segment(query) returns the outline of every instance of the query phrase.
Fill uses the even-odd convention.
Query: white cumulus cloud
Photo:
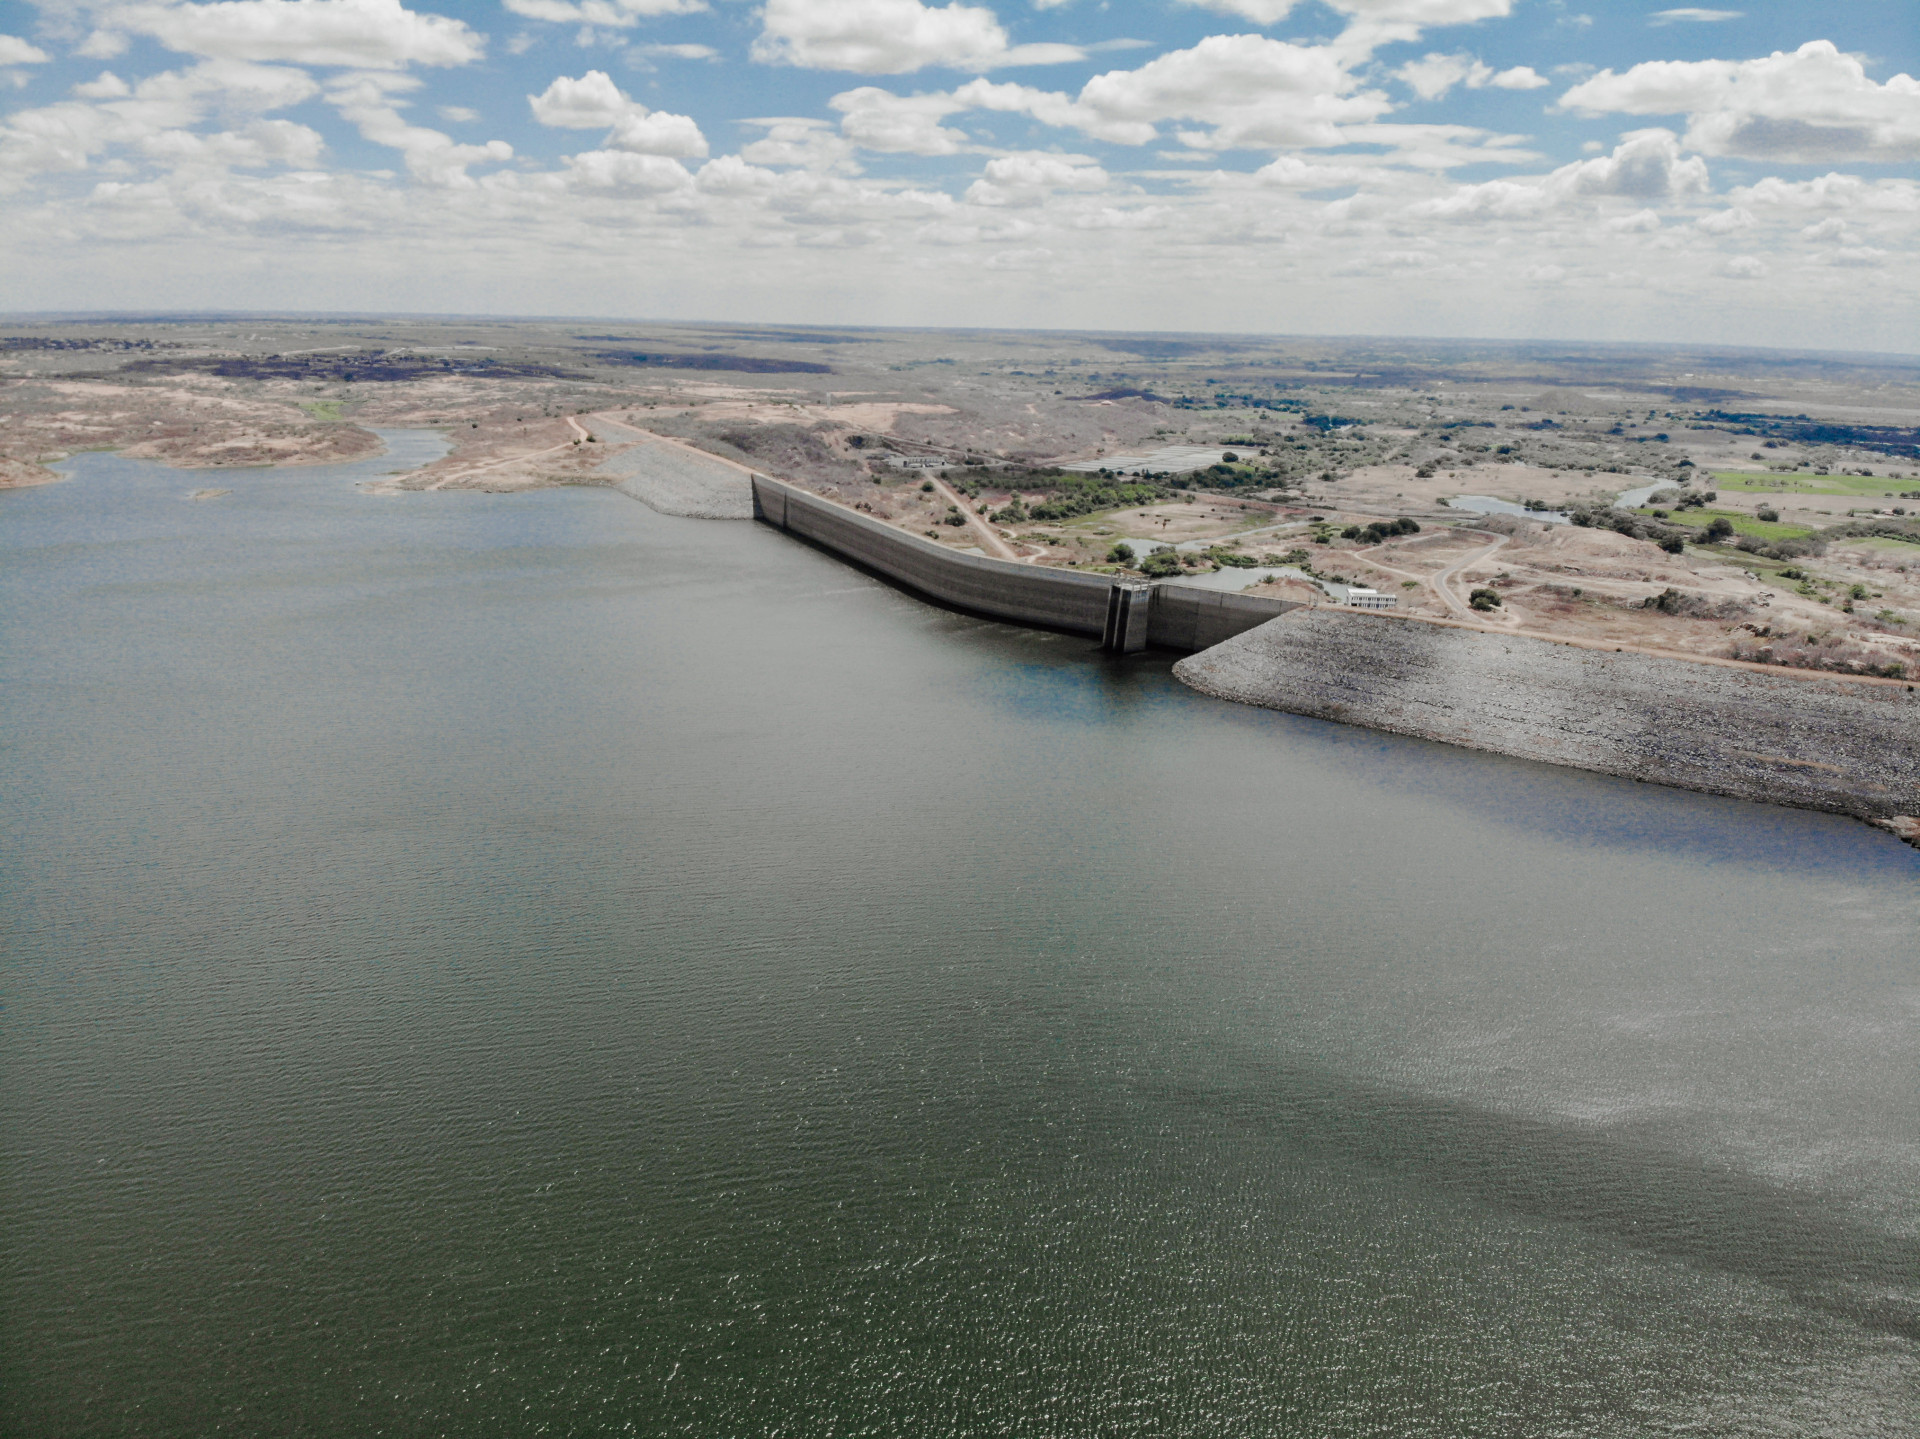
[[[92,81],[77,83],[72,88],[72,93],[77,97],[85,99],[113,99],[122,98],[132,93],[132,88],[126,81],[111,71],[104,71]]]
[[[1680,23],[1713,23],[1742,18],[1745,12],[1734,10],[1701,8],[1697,7],[1679,7],[1656,12],[1649,19],[1649,24],[1659,26]]]
[[[1902,73],[1879,85],[1867,76],[1862,62],[1826,41],[1813,41],[1792,52],[1779,52],[1754,61],[1647,62],[1618,75],[1606,70],[1573,87],[1561,100],[1563,107],[1587,112],[1647,115],[1684,114],[1688,117],[1687,146],[1703,154],[1806,163],[1842,160],[1895,163],[1920,159],[1920,81]]]
[[[1695,222],[1696,228],[1708,234],[1722,235],[1753,227],[1756,222],[1752,212],[1743,207],[1735,207],[1704,216]]]
[[[622,28],[633,26],[643,19],[702,12],[708,8],[703,0],[502,0],[507,11],[529,18],[551,22]]]
[[[510,160],[514,152],[507,142],[494,140],[478,145],[460,144],[442,132],[409,124],[399,112],[404,103],[395,97],[418,82],[395,76],[362,75],[348,78],[328,93],[328,100],[368,141],[400,151],[408,170],[415,179],[432,186],[466,188],[475,183],[466,171],[472,164]]]
[[[781,117],[749,122],[765,126],[764,136],[741,149],[741,158],[756,166],[783,167],[812,173],[857,172],[853,145],[821,121],[806,117]]]
[[[627,113],[633,103],[605,72],[594,70],[578,78],[556,77],[544,92],[527,98],[534,117],[540,124],[554,128],[607,129]]]
[[[970,186],[965,197],[972,203],[990,206],[1038,205],[1058,190],[1090,192],[1106,189],[1111,179],[1104,169],[1087,157],[1039,153],[1027,153],[998,157],[988,163],[981,178]]]
[[[831,107],[842,112],[841,133],[850,141],[863,148],[880,152],[935,156],[959,153],[968,137],[939,123],[946,116],[965,107],[950,96],[939,94],[902,97],[869,85],[831,97]]]
[[[1908,180],[1867,181],[1860,177],[1835,172],[1806,181],[1789,181],[1776,177],[1766,177],[1751,186],[1732,191],[1732,197],[1741,203],[1801,210],[1846,210],[1855,208],[1892,213],[1920,213],[1920,185]]]
[[[1456,85],[1463,83],[1469,88],[1492,88],[1524,90],[1544,87],[1551,83],[1528,66],[1519,66],[1498,72],[1472,55],[1430,53],[1419,60],[1406,63],[1395,72],[1422,100],[1434,100],[1442,97]]]
[[[212,154],[184,132],[218,112],[238,120],[303,102],[319,90],[307,73],[293,68],[213,60],[178,71],[164,71],[132,85],[110,72],[75,87],[76,100],[10,114],[0,126],[0,190],[15,190],[37,175],[87,169],[97,157],[117,151],[136,154],[164,163],[171,157]],[[274,151],[258,138],[280,132],[258,129],[251,153],[271,158]],[[228,153],[241,153],[228,143]]]
[[[1889,251],[1869,246],[1846,246],[1815,255],[1815,262],[1821,265],[1854,268],[1877,268],[1884,265],[1889,257]]]
[[[1085,57],[1078,47],[1059,44],[1014,45],[992,10],[957,2],[939,8],[913,0],[768,0],[761,13],[762,31],[752,46],[753,58],[762,62],[865,74],[903,74],[931,67],[978,71],[1008,66],[1061,63]]]
[[[677,160],[658,154],[605,149],[585,152],[565,158],[565,164],[569,179],[575,184],[598,190],[623,191],[644,194],[658,194],[690,188],[694,178]]]
[[[1392,107],[1379,92],[1357,92],[1357,82],[1329,49],[1290,44],[1257,35],[1211,36],[1189,49],[1166,53],[1134,71],[1112,71],[1088,80],[1074,104],[1075,124],[1090,134],[1126,143],[1148,144],[1160,123],[1183,120],[1210,128],[1179,133],[1182,142],[1200,149],[1321,147],[1340,143],[1339,125],[1371,121]]]
[[[709,145],[691,116],[654,111],[625,95],[606,72],[593,70],[580,77],[556,77],[542,94],[527,97],[534,117],[542,125],[558,128],[606,130],[602,150],[682,159],[707,157]],[[640,174],[642,169],[613,167],[611,162],[598,162],[605,173]]]
[[[1674,200],[1709,191],[1707,165],[1697,156],[1683,156],[1676,136],[1665,130],[1649,130],[1627,137],[1611,154],[1563,166],[1539,180],[1499,180],[1461,186],[1451,194],[1416,204],[1411,211],[1417,216],[1454,219],[1516,218],[1535,215],[1580,199],[1613,197],[1644,201]]]
[[[1515,0],[1323,0],[1324,5],[1347,18],[1348,26],[1331,46],[1348,61],[1363,61],[1383,45],[1416,41],[1428,29],[1503,17],[1511,13]],[[1297,0],[1181,0],[1185,4],[1233,15],[1262,27],[1271,27],[1297,9]]]
[[[1312,163],[1295,156],[1282,156],[1255,172],[1255,178],[1267,185],[1289,189],[1329,189],[1356,184],[1366,177],[1366,172],[1356,167]]]
[[[0,34],[0,65],[18,65],[46,63],[49,58],[46,53],[23,39],[10,35]]]
[[[1647,233],[1657,230],[1662,226],[1658,213],[1650,209],[1643,209],[1627,215],[1615,217],[1606,221],[1606,229],[1615,233]]]
[[[1355,20],[1388,25],[1426,28],[1460,24],[1509,15],[1515,0],[1325,0],[1329,7]],[[1265,27],[1286,18],[1296,7],[1298,0],[1181,0],[1185,4],[1234,15]]]
[[[214,58],[389,70],[412,64],[432,66],[462,65],[478,59],[484,52],[484,40],[460,20],[407,10],[396,0],[220,0],[207,4],[119,6],[107,12],[105,34],[133,33],[150,36],[171,50]]]
[[[1295,7],[1296,0],[1181,0],[1185,4],[1234,15],[1261,26],[1270,26],[1287,17]]]

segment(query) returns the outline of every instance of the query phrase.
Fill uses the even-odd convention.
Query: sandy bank
[[[67,477],[37,464],[16,460],[0,459],[0,490],[24,488],[53,483],[63,480]]]

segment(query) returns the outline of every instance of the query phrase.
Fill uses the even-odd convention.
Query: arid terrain
[[[329,462],[377,452],[376,427],[437,427],[453,444],[445,460],[368,489],[492,490],[616,482],[614,457],[659,434],[800,485],[945,544],[1031,563],[1192,580],[1342,606],[1355,585],[1391,598],[1398,613],[1597,644],[1893,677],[1920,671],[1920,359],[1641,347],[1022,332],[770,329],[711,326],[192,317],[0,323],[0,488],[51,482],[62,457],[106,447],[192,469]]]

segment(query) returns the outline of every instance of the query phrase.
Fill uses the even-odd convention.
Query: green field
[[[343,402],[338,400],[299,402],[301,408],[316,420],[329,421],[338,421],[342,419],[341,411]]]
[[[1667,518],[1667,523],[1703,530],[1713,519],[1724,518],[1730,522],[1735,533],[1769,541],[1804,538],[1812,534],[1812,529],[1798,525],[1762,521],[1738,512],[1716,509],[1689,509],[1672,511]],[[1641,509],[1638,513],[1652,517],[1652,509]]]
[[[1850,497],[1881,497],[1920,490],[1920,479],[1893,479],[1883,476],[1820,475],[1808,473],[1726,472],[1711,472],[1710,483],[1711,488],[1748,492],[1817,494]]]

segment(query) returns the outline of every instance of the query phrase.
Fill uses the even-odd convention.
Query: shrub
[[[1761,506],[1756,511],[1756,520],[1767,523],[1778,523],[1780,518],[1778,511],[1770,506]]]
[[[1175,552],[1170,548],[1162,548],[1141,561],[1138,567],[1142,573],[1154,578],[1164,578],[1180,573],[1180,562]]]
[[[1731,521],[1723,517],[1716,517],[1706,525],[1703,537],[1705,543],[1716,544],[1731,538],[1734,532]]]
[[[1149,505],[1165,499],[1168,493],[1160,485],[1121,481],[1117,479],[1102,480],[1096,476],[1072,476],[1051,482],[1049,496],[1031,507],[1031,518],[1044,521],[1061,521],[1104,510]]]
[[[1503,602],[1498,592],[1490,587],[1475,588],[1470,594],[1469,601],[1471,608],[1478,611],[1490,611],[1501,606]]]
[[[930,480],[923,482],[920,488],[923,493],[933,493],[935,489],[934,483]]]
[[[1772,636],[1764,629],[1757,633],[1755,642],[1737,641],[1728,649],[1730,658],[1764,664],[1851,674],[1875,675],[1898,679],[1906,677],[1906,664],[1864,648],[1837,635],[1807,635],[1803,642],[1789,636]]]
[[[1676,616],[1724,620],[1749,613],[1748,608],[1736,600],[1724,600],[1717,603],[1702,596],[1685,594],[1669,586],[1662,594],[1648,597],[1641,606]]]
[[[1685,552],[1685,541],[1683,537],[1677,534],[1670,534],[1662,537],[1658,542],[1661,549],[1669,554],[1680,555]]]
[[[960,527],[965,526],[967,522],[965,517],[957,511],[953,511],[943,517],[942,523],[951,526]]]
[[[1109,551],[1106,557],[1109,562],[1119,564],[1125,564],[1135,559],[1135,551],[1130,545],[1123,543],[1116,543]]]

